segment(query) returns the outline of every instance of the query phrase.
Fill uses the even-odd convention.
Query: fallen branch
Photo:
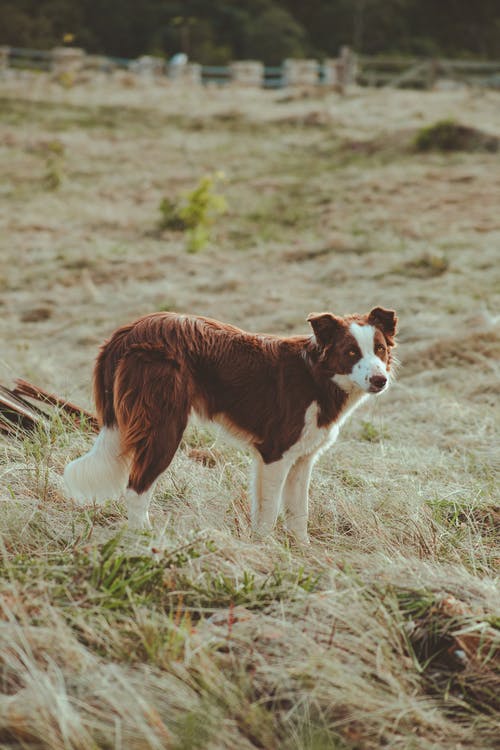
[[[47,411],[29,402],[26,398],[31,399],[47,406],[56,407],[67,414],[78,427],[83,418],[94,432],[98,432],[99,426],[97,419],[92,413],[62,398],[24,380],[19,379],[15,381],[16,387],[12,390],[0,385],[0,432],[11,437],[15,437],[29,433],[49,419],[50,415]]]
[[[10,435],[17,434],[19,430],[26,432],[33,430],[43,419],[43,413],[38,409],[19,397],[12,391],[0,385],[0,430]]]
[[[70,402],[24,380],[20,379],[15,379],[16,386],[12,392],[17,396],[26,396],[43,403],[58,407],[71,416],[79,420],[83,417],[87,420],[93,431],[99,432],[99,425],[97,419],[92,413]]]

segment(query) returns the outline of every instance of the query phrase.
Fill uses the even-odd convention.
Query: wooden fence
[[[134,60],[85,54],[84,50],[63,47],[52,50],[37,50],[8,47],[0,47],[0,75],[8,70],[32,70],[49,71],[57,75],[63,73],[98,72],[110,74],[117,70],[126,70],[140,76],[166,76],[172,80],[190,83],[251,86],[275,89],[293,86],[328,86],[342,90],[354,83],[362,86],[419,88],[429,89],[439,85],[470,85],[484,87],[500,88],[500,61],[430,59],[398,57],[373,57],[357,56],[347,47],[343,47],[338,58],[319,62],[315,60],[285,60],[281,66],[265,66],[257,61],[238,61],[225,66],[208,66],[187,62],[180,66],[174,66],[163,58],[144,56]]]
[[[362,56],[358,61],[357,83],[361,85],[376,86],[419,88],[433,88],[439,80],[477,86],[500,88],[500,61],[461,60],[384,57],[371,58]]]

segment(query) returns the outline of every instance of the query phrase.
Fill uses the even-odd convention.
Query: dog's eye
[[[356,351],[354,350],[349,350],[348,355],[350,357],[355,357],[356,355]]]
[[[385,348],[382,344],[378,344],[376,347],[376,351],[378,351],[385,352]]]

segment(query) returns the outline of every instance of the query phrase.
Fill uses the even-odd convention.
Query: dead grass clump
[[[479,507],[470,511],[470,516],[477,526],[483,536],[491,538],[491,540],[500,539],[500,505],[492,506]],[[463,513],[459,518],[463,523],[469,519]]]
[[[32,308],[23,312],[20,317],[20,320],[24,323],[28,323],[39,322],[47,320],[52,316],[53,311],[51,307],[45,306],[39,306],[41,307]]]
[[[331,115],[327,112],[319,110],[315,110],[302,114],[292,114],[275,120],[274,124],[281,125],[310,128],[325,128],[332,125],[333,121]]]
[[[426,689],[432,693],[441,695],[448,704],[448,711],[458,713],[472,709],[479,712],[494,715],[500,710],[500,623],[476,612],[455,597],[447,595],[439,596],[423,592],[400,591],[398,595],[399,606],[406,622],[405,628],[408,638],[408,644],[423,678]]]
[[[213,119],[216,123],[229,124],[233,124],[242,122],[245,118],[244,113],[237,109],[231,109],[214,114]]]
[[[217,465],[217,461],[221,459],[221,455],[219,452],[212,449],[198,448],[192,448],[188,450],[188,457],[200,463],[204,466],[211,468],[213,468]]]
[[[77,630],[72,630],[46,602],[38,601],[37,624],[30,625],[30,616],[16,601],[16,595],[13,591],[9,600],[3,602],[0,635],[0,659],[3,677],[3,690],[9,693],[0,704],[0,735],[9,742],[59,750],[69,747],[87,750],[97,747],[126,747],[131,749],[175,747],[198,747],[198,739],[213,737],[215,726],[213,720],[221,714],[215,705],[208,707],[199,700],[195,683],[187,681],[185,672],[179,664],[177,677],[173,672],[135,668],[127,664],[109,665],[104,658],[84,645]],[[226,748],[238,746],[238,733],[229,727],[225,732],[230,737]],[[204,732],[198,721],[196,730],[194,716],[201,715],[202,708],[206,708]],[[191,736],[194,745],[181,744],[185,736]],[[106,634],[105,620],[100,632]],[[178,714],[181,706],[185,709],[183,715]]]
[[[335,251],[332,247],[328,246],[327,247],[307,248],[303,248],[295,250],[286,251],[283,255],[283,260],[290,262],[299,262],[299,263],[317,259],[331,254]]]
[[[446,272],[449,268],[449,260],[444,256],[427,253],[421,255],[393,268],[391,272],[396,274],[414,278],[426,279],[440,276]]]
[[[500,138],[495,135],[486,133],[477,128],[461,125],[452,120],[441,120],[434,124],[417,130],[406,128],[401,129],[367,139],[346,140],[341,146],[339,154],[354,161],[364,158],[377,157],[386,161],[390,161],[419,152],[419,153],[434,151],[446,153],[459,152],[494,153],[498,151],[500,146]]]
[[[259,122],[255,122],[244,112],[233,108],[200,116],[186,117],[183,125],[187,130],[195,132],[200,131],[216,131],[221,128],[234,133],[245,133],[254,131],[259,126]]]
[[[413,374],[431,368],[440,368],[448,366],[471,365],[490,371],[491,362],[500,359],[500,338],[494,330],[487,332],[480,332],[468,333],[464,331],[464,335],[439,339],[421,351],[406,351],[404,365],[406,373]]]
[[[403,129],[380,135],[369,139],[349,139],[343,142],[340,147],[340,153],[345,157],[351,157],[354,161],[361,158],[378,156],[390,161],[408,153],[410,149],[410,145],[414,136],[414,132],[408,129]]]
[[[439,121],[418,131],[414,139],[414,147],[418,152],[433,151],[451,152],[452,151],[495,152],[499,150],[500,140],[497,136],[485,133],[479,129],[461,125],[453,120],[449,119]]]
[[[313,86],[311,87],[299,87],[295,89],[291,89],[291,93],[287,93],[279,96],[275,101],[279,104],[286,104],[308,100],[321,100],[327,98],[332,94],[328,87],[322,87]]]

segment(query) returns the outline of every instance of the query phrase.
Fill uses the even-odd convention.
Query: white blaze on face
[[[370,378],[377,376],[382,376],[388,379],[388,374],[385,363],[374,353],[374,344],[375,328],[370,325],[360,325],[356,323],[352,323],[349,328],[350,332],[355,339],[360,349],[362,355],[360,360],[354,365],[350,374],[335,375],[333,379],[344,391],[348,392],[352,391],[356,387],[366,392],[370,392]]]

